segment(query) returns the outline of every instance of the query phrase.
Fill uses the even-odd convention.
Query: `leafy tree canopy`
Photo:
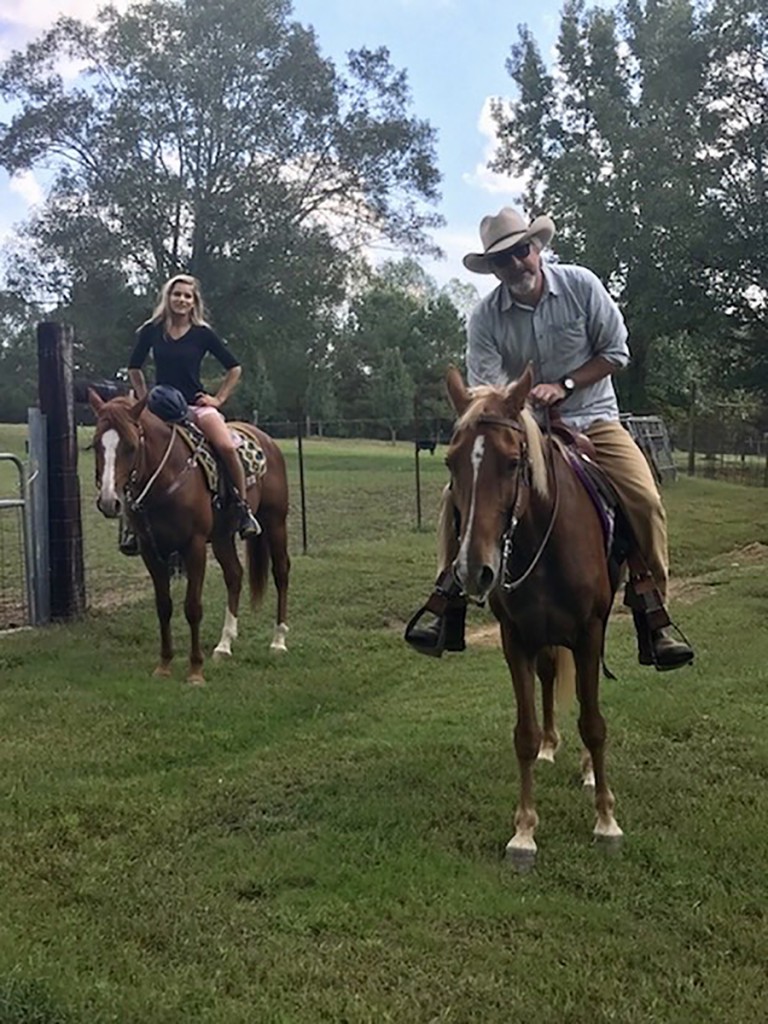
[[[0,91],[18,112],[0,131],[0,163],[9,172],[46,167],[54,176],[47,202],[27,228],[28,258],[14,267],[18,286],[73,311],[78,336],[90,350],[100,345],[98,313],[86,314],[85,296],[129,310],[121,298],[126,288],[140,299],[146,316],[159,283],[182,268],[201,278],[217,326],[247,362],[261,351],[281,404],[290,404],[307,389],[307,350],[342,297],[348,270],[363,249],[381,240],[413,252],[435,252],[428,231],[442,222],[432,208],[439,196],[432,127],[408,112],[410,96],[405,72],[394,69],[384,48],[353,51],[343,72],[320,54],[313,30],[294,21],[288,0],[145,0],[121,13],[107,5],[94,25],[64,18],[0,69]],[[120,315],[112,327],[122,352],[131,345],[127,326]],[[63,67],[80,69],[74,79],[64,78]]]

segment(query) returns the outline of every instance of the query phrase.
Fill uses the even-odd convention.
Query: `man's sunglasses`
[[[520,260],[526,259],[529,255],[531,247],[531,243],[523,243],[519,245],[490,256],[489,261],[494,267],[501,268],[508,266],[511,262],[513,258]]]

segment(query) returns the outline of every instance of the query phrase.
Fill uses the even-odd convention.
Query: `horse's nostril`
[[[490,566],[486,565],[481,570],[479,579],[480,587],[482,592],[488,592],[491,588],[495,579],[495,572]]]

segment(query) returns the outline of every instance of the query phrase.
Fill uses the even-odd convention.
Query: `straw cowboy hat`
[[[503,207],[497,215],[484,217],[480,224],[480,236],[485,252],[467,254],[463,259],[464,266],[470,271],[483,274],[488,274],[494,271],[488,257],[537,238],[542,247],[550,243],[555,233],[555,224],[547,215],[539,215],[529,226],[518,211],[510,207]]]

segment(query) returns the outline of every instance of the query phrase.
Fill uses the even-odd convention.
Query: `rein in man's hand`
[[[564,387],[559,383],[541,383],[534,386],[530,392],[530,398],[539,405],[548,406],[552,406],[562,401],[567,397],[567,393]]]

